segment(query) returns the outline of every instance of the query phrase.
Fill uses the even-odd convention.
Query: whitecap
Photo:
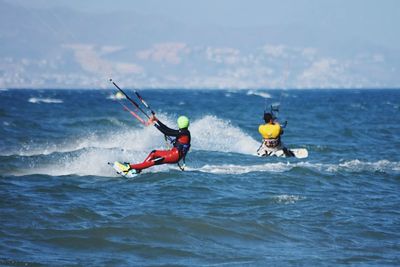
[[[262,92],[254,90],[250,90],[245,94],[250,95],[252,95],[259,96],[263,98],[270,99],[268,98],[272,98],[272,97],[269,93],[265,92]]]
[[[304,197],[293,195],[289,195],[283,194],[285,195],[279,195],[274,197],[278,203],[287,204],[293,204],[301,200],[305,199]]]
[[[265,171],[272,172],[282,172],[287,171],[291,169],[295,166],[288,163],[278,162],[280,163],[271,163],[252,165],[229,164],[215,165],[204,165],[203,167],[195,169],[196,168],[188,168],[188,170],[204,172],[218,174],[230,174],[234,175],[243,174],[251,172],[261,172]]]
[[[379,171],[379,172],[396,171],[400,171],[400,162],[393,162],[386,160],[380,160],[376,162],[364,162],[357,159],[356,160],[352,160],[341,163],[338,165],[338,169],[355,172],[370,171],[374,172]]]
[[[44,98],[40,98],[33,97],[29,98],[28,102],[36,104],[44,103],[51,104],[57,104],[62,103],[64,102],[60,99]]]
[[[352,160],[342,163],[335,164],[321,163],[299,162],[292,163],[288,162],[268,163],[251,165],[233,164],[211,165],[207,164],[199,168],[188,168],[188,170],[204,172],[216,174],[227,174],[236,175],[254,172],[285,172],[297,167],[324,172],[328,172],[335,173],[340,171],[353,172],[361,172],[365,171],[370,172],[374,172],[378,171],[383,172],[400,172],[400,162],[391,162],[387,160],[382,160],[375,162],[364,162],[357,160]]]
[[[107,99],[114,100],[121,100],[127,98],[120,92],[115,93],[117,94],[112,94],[107,97]]]

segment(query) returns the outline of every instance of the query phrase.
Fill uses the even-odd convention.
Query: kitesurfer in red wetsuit
[[[173,147],[168,150],[153,150],[146,158],[142,163],[134,164],[129,164],[130,169],[135,169],[138,174],[142,170],[150,167],[156,165],[170,163],[178,163],[182,159],[184,159],[190,147],[191,138],[190,133],[188,129],[189,125],[189,119],[185,116],[180,116],[177,121],[178,126],[179,130],[172,129],[164,124],[153,115],[149,120],[149,124],[154,123],[155,127],[160,131],[166,136],[176,138],[171,140]]]

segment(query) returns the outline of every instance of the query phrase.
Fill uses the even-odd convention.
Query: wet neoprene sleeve
[[[158,120],[156,124],[155,123],[155,127],[159,130],[164,134],[168,136],[172,136],[176,137],[182,133],[178,130],[172,129],[167,126],[160,121]]]

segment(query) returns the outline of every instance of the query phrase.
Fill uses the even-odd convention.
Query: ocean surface
[[[163,165],[144,170],[138,177],[131,179],[119,177],[107,163],[115,161],[141,162],[151,150],[166,148],[163,136],[155,127],[145,127],[120,105],[114,96],[115,90],[0,90],[0,266],[343,266],[400,266],[400,90],[145,90],[139,91],[161,120],[171,127],[175,127],[178,115],[186,115],[191,119],[192,147],[187,157],[187,169],[183,172],[175,165]],[[265,107],[280,104],[279,121],[288,121],[282,141],[290,148],[307,148],[310,156],[306,159],[284,158],[261,158],[254,156],[261,140],[258,131]],[[123,99],[124,104],[134,110],[130,103]],[[132,89],[126,91],[135,100]]]

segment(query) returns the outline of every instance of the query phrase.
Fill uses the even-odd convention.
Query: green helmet
[[[177,121],[177,122],[179,129],[187,128],[188,127],[190,122],[189,123],[189,119],[185,116],[180,116]]]

